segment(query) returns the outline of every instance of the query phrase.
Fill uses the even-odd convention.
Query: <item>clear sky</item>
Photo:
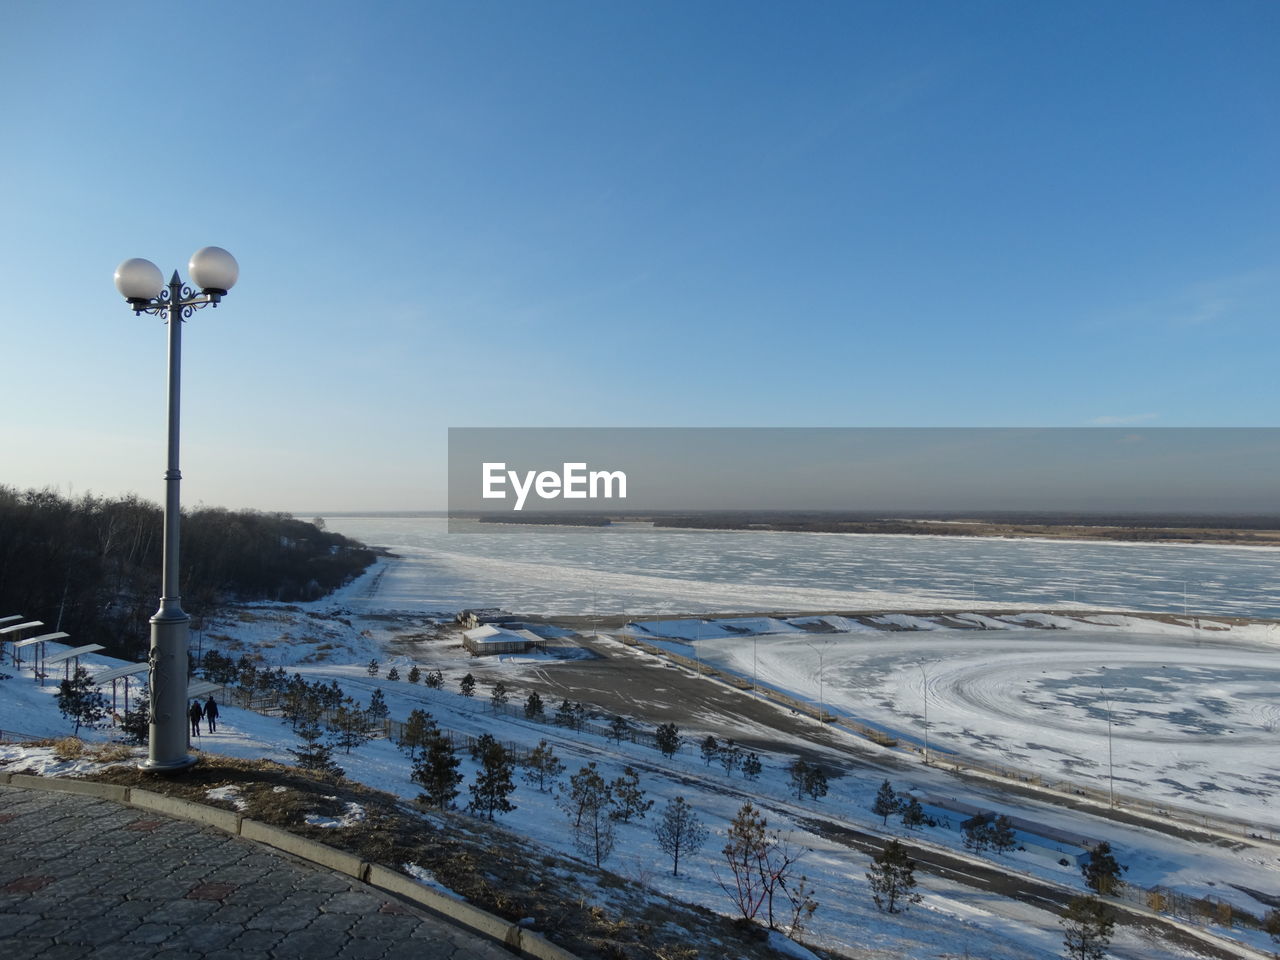
[[[166,329],[157,318],[134,318],[111,286],[118,261],[147,256],[168,275],[204,244],[226,246],[241,262],[241,281],[220,309],[200,311],[184,329],[183,502],[296,510],[443,508],[448,426],[1280,426],[1275,364],[1280,356],[1280,5],[1270,0],[1078,2],[705,2],[105,3],[10,0],[0,6],[0,358],[0,483],[162,497]]]

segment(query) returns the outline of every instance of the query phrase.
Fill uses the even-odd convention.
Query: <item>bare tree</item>
[[[610,810],[613,798],[611,788],[599,773],[594,762],[590,762],[570,778],[569,787],[560,794],[560,804],[573,821],[574,843],[583,852],[592,855],[598,868],[612,851],[616,837]]]
[[[731,882],[715,876],[744,920],[757,920],[762,910],[769,929],[779,930],[774,908],[777,893],[788,889],[793,871],[801,853],[782,840],[778,831],[769,831],[764,817],[748,802],[741,807],[727,833],[728,841],[722,851],[729,867]]]

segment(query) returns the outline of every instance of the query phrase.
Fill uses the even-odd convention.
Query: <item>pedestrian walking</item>
[[[210,733],[216,733],[216,724],[219,713],[219,708],[211,694],[204,706],[204,716]]]
[[[191,723],[192,731],[192,735],[200,736],[200,722],[203,716],[203,712],[199,701],[195,699],[192,703],[188,713]]]

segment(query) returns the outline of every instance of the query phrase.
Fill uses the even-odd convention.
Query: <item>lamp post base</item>
[[[138,764],[137,768],[140,772],[158,774],[175,773],[185,771],[199,762],[199,758],[189,755],[180,759],[162,762],[148,760]]]
[[[188,755],[190,724],[187,709],[187,655],[189,618],[175,602],[162,601],[161,610],[151,619],[150,682],[150,718],[148,759],[138,767],[144,771],[163,773],[177,772],[188,768],[196,762],[196,758]]]

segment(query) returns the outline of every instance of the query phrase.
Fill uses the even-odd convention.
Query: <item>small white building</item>
[[[540,637],[525,629],[514,630],[487,624],[463,632],[463,646],[474,656],[478,656],[517,653],[524,653],[534,649],[541,649],[544,642]]]

